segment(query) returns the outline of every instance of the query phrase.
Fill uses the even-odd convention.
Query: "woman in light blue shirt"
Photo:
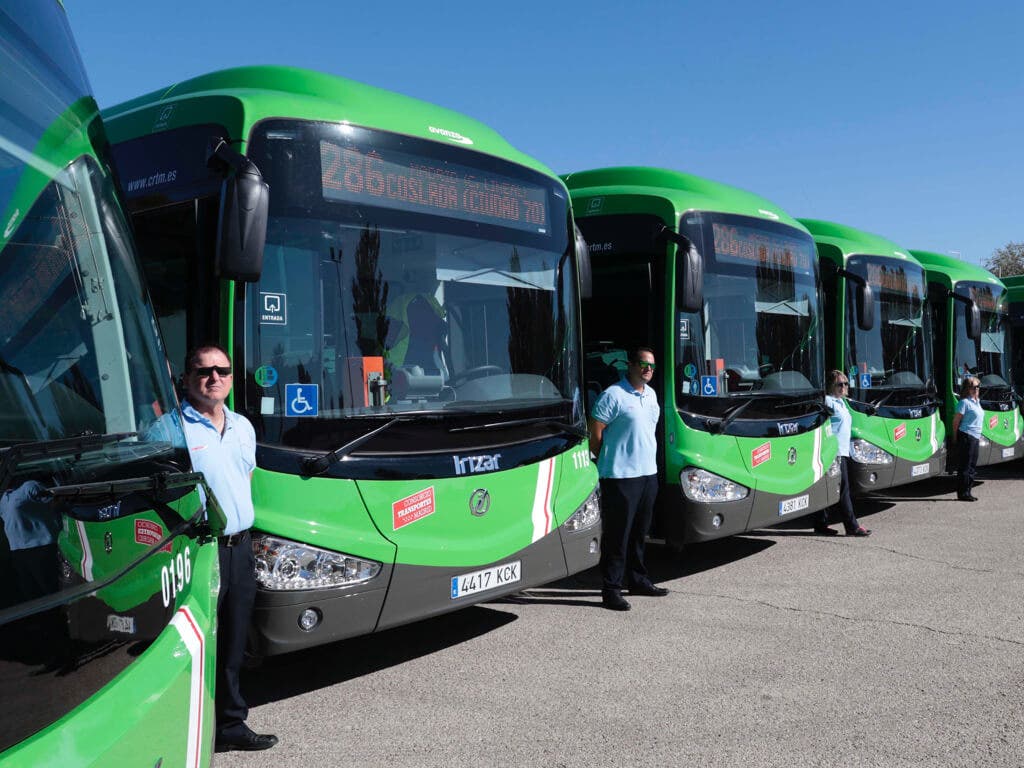
[[[962,380],[960,398],[953,421],[953,442],[959,446],[958,483],[958,500],[972,502],[977,500],[971,492],[976,472],[976,467],[984,417],[984,412],[979,401],[980,379],[969,375]]]
[[[835,505],[848,536],[867,537],[872,532],[860,525],[854,513],[849,482],[850,443],[852,418],[845,400],[848,394],[849,380],[846,374],[838,370],[831,370],[828,376],[828,394],[825,398],[826,404],[831,413],[831,427],[839,442],[839,457],[841,474],[840,501]],[[837,535],[838,531],[827,526],[830,507],[819,512],[816,517],[815,532],[821,535]]]

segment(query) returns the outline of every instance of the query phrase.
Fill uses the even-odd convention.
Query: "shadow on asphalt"
[[[258,669],[244,672],[242,681],[243,695],[251,707],[281,700],[361,677],[460,644],[498,629],[516,620],[515,614],[480,606],[472,606],[456,612],[373,634],[265,659]]]
[[[695,574],[731,563],[758,554],[776,543],[766,539],[752,539],[744,535],[688,546],[680,553],[661,543],[651,542],[647,544],[645,561],[652,581],[656,584]],[[494,603],[539,604],[601,608],[601,575],[596,567],[538,588],[532,588],[499,600]]]

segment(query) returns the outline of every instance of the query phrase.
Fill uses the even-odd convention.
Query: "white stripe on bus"
[[[552,527],[551,493],[553,485],[555,458],[550,458],[539,463],[535,496],[531,515],[533,526],[532,542],[535,542],[550,532]]]
[[[202,753],[201,744],[203,720],[204,668],[205,660],[205,638],[203,633],[190,610],[186,607],[181,607],[170,622],[179,633],[192,659],[191,667],[186,765],[189,768],[199,768]]]

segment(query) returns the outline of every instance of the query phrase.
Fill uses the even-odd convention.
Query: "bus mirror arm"
[[[701,312],[703,308],[703,260],[701,255],[686,236],[663,225],[655,236],[656,242],[671,241],[677,245],[677,252],[681,263],[677,264],[677,273],[681,272],[683,276],[681,288],[677,296],[677,302],[681,311],[691,313]]]
[[[210,140],[207,151],[207,167],[225,171],[225,178],[221,186],[215,265],[215,274],[225,279],[256,283],[260,278],[269,212],[269,186],[254,163],[231,147],[223,138],[215,137]]]
[[[868,283],[866,279],[846,269],[840,268],[835,273],[857,284],[856,297],[857,323],[859,328],[864,331],[871,331],[874,324],[875,305],[872,286]]]

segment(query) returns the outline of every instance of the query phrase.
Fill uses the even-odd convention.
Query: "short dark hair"
[[[646,346],[639,346],[630,351],[628,360],[632,363],[637,363],[640,359],[640,354],[644,352],[650,353],[652,357],[656,357],[654,350]]]
[[[230,354],[221,346],[214,342],[206,342],[190,349],[186,354],[184,370],[185,374],[190,373],[195,366],[201,353],[211,351],[217,351],[223,354],[227,358],[229,366],[233,364]]]

